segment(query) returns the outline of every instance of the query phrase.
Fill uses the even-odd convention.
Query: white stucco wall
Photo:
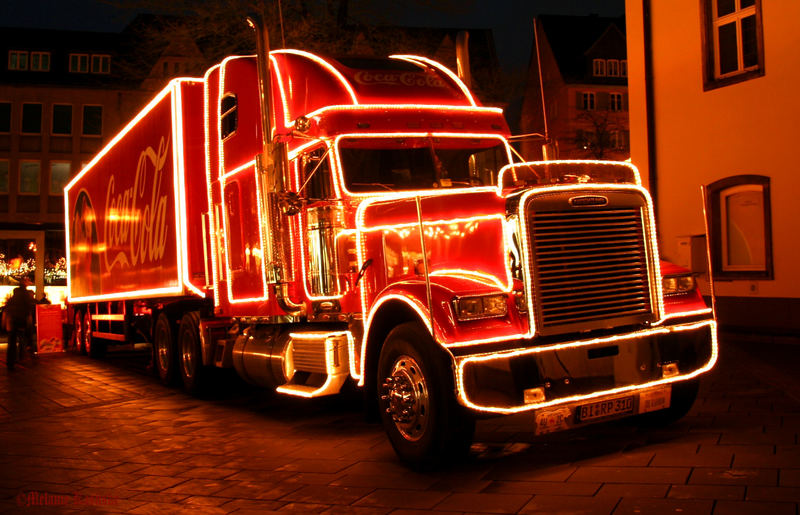
[[[705,233],[700,186],[732,175],[755,174],[770,177],[772,217],[774,280],[717,282],[716,294],[724,296],[800,297],[800,167],[797,163],[800,127],[800,59],[797,52],[800,47],[800,1],[762,1],[765,56],[765,76],[709,91],[703,90],[700,4],[699,0],[651,0],[652,25],[654,109],[658,182],[659,218],[662,254],[676,261],[679,257],[678,242],[680,236]],[[627,0],[626,5],[628,44],[632,161],[647,175],[647,153],[642,8],[642,0]]]

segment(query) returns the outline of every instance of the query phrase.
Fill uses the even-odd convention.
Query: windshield
[[[348,138],[340,140],[338,150],[346,187],[350,191],[355,193],[389,191],[401,191],[484,186],[495,186],[500,169],[509,163],[507,150],[503,141],[495,138],[442,138],[431,136],[408,138]]]

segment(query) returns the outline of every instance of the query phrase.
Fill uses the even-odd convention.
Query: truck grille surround
[[[637,192],[605,192],[599,197],[609,199],[605,205],[590,207],[574,207],[570,199],[582,196],[575,192],[532,197],[526,208],[532,258],[530,263],[533,286],[537,334],[548,335],[643,323],[654,320],[651,283],[653,260],[649,258],[645,219],[646,202]]]

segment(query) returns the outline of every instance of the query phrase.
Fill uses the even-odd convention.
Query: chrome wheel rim
[[[74,321],[73,326],[75,331],[74,346],[74,351],[80,351],[82,342],[83,334],[83,322],[80,313],[76,313],[74,317]]]
[[[427,383],[421,368],[414,358],[403,354],[395,360],[389,376],[385,378],[383,385],[383,394],[381,398],[386,402],[386,412],[391,418],[398,431],[406,440],[417,441],[424,435],[428,424],[430,399],[429,399]]]
[[[85,347],[87,354],[91,349],[91,336],[92,332],[91,327],[91,314],[87,311],[84,318],[84,327],[83,336],[85,343]]]
[[[167,340],[168,337],[167,330],[160,328],[156,338],[156,352],[159,369],[165,372],[169,367],[169,358]]]
[[[193,349],[194,345],[190,338],[184,337],[181,338],[181,347],[181,361],[184,373],[188,377],[193,377],[195,370],[195,363]]]

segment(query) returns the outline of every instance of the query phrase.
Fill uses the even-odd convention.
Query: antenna
[[[538,21],[537,17],[534,17],[534,32],[535,48],[537,60],[538,75],[542,105],[542,116],[544,124],[544,142],[542,146],[542,150],[543,160],[547,161],[549,159],[548,152],[548,148],[550,141],[548,125],[546,103],[543,82],[541,62],[541,55],[538,34]]]

